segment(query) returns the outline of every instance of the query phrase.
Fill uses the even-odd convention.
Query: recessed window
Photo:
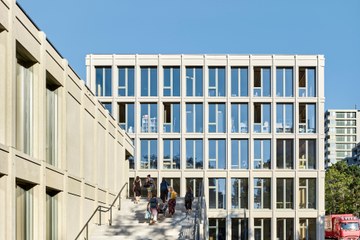
[[[248,147],[248,140],[246,139],[232,139],[231,142],[231,169],[248,169],[249,158]]]
[[[257,209],[270,209],[271,207],[271,179],[269,178],[254,178],[254,208]]]
[[[300,218],[299,221],[300,229],[300,233],[299,235],[300,239],[308,240],[315,239],[316,239],[316,229],[317,223],[316,218]]]
[[[243,103],[241,104],[237,103],[233,103],[232,105],[231,103],[231,132],[234,133],[248,133],[248,104]]]
[[[271,219],[269,218],[263,218],[265,219],[259,218],[255,218],[254,221],[254,239],[257,240],[266,240],[271,239]]]
[[[248,96],[248,68],[246,67],[232,67],[231,70],[231,95],[232,97],[236,97],[240,96],[244,97]]]
[[[254,88],[253,96],[258,97],[270,97],[271,95],[271,68],[269,67],[254,67]]]
[[[300,103],[299,106],[299,133],[316,133],[316,105],[314,104],[310,104]]]
[[[293,163],[294,161],[294,147],[293,140],[291,139],[277,139],[276,142],[276,147],[277,149],[276,154],[277,159],[276,160],[276,165],[278,169],[293,169],[294,165]]]
[[[194,197],[198,197],[202,187],[203,182],[203,178],[186,178],[186,190],[190,186],[193,191]]]
[[[58,239],[58,231],[59,219],[58,214],[59,216],[58,205],[58,192],[48,189],[46,191],[46,239]]]
[[[209,142],[209,160],[208,167],[211,169],[226,169],[226,140],[224,139],[210,139]]]
[[[254,169],[270,169],[271,167],[271,140],[267,140],[261,139],[262,140],[256,139],[258,140],[254,140]]]
[[[300,169],[316,169],[316,158],[317,160],[316,153],[316,140],[312,139],[300,139],[299,142],[299,161],[298,159]]]
[[[208,233],[209,231],[209,239],[226,239],[226,219],[224,218],[209,218]]]
[[[158,87],[157,68],[155,67],[141,67],[141,96],[158,96],[157,87]]]
[[[260,103],[254,103],[254,132],[257,133],[270,133],[271,131],[271,111],[270,104]]]
[[[112,96],[112,86],[111,67],[97,67],[95,68],[96,76],[96,91],[95,89],[96,96]]]
[[[186,132],[190,133],[193,132],[202,133],[203,131],[203,104],[199,103],[187,103],[186,106]]]
[[[313,67],[300,67],[299,70],[299,96],[302,97],[315,97],[316,95],[316,77],[315,68]]]
[[[231,218],[231,235],[233,240],[246,240],[248,235],[248,226],[249,226],[248,222],[248,218]]]
[[[21,239],[32,240],[34,236],[34,186],[28,184],[22,183],[17,183],[16,188],[16,209],[15,207],[16,215],[16,239]]]
[[[134,103],[127,103],[119,102],[118,105],[119,123],[120,127],[129,133],[133,133],[135,132],[134,123],[135,122],[134,115]]]
[[[135,84],[134,77],[134,67],[119,67],[118,70],[118,76],[119,74],[118,81],[118,96],[134,96],[134,82]]]
[[[163,127],[163,131],[166,132],[180,132],[180,104],[178,103],[165,103],[163,104],[164,110],[164,115],[163,122],[164,120]]]
[[[187,139],[186,142],[186,168],[189,169],[202,169],[203,167],[203,140],[201,139]]]
[[[180,140],[170,139],[164,139],[163,144],[164,142],[163,149],[164,152],[163,157],[163,169],[180,169]]]
[[[290,239],[294,239],[294,219],[290,218],[277,218],[277,239],[281,239],[285,240]]]
[[[278,67],[276,70],[276,96],[279,97],[293,97],[293,69],[291,68],[284,68]]]
[[[208,129],[210,133],[225,133],[226,131],[226,108],[225,104],[213,103],[209,103],[209,120],[208,125],[209,129]]]
[[[209,208],[212,209],[226,209],[226,179],[224,178],[209,178],[209,185],[208,189],[209,193]]]
[[[314,178],[300,178],[299,181],[299,199],[300,197],[299,207],[302,209],[316,209],[316,179]]]
[[[180,96],[180,88],[181,90],[180,83],[180,67],[164,67],[164,81],[163,92],[163,96]]]
[[[276,113],[276,132],[279,133],[293,133],[294,128],[293,113],[293,104],[277,104]]]
[[[180,195],[180,178],[162,178],[171,186],[172,186],[174,191]]]
[[[277,181],[277,208],[282,209],[293,209],[294,201],[294,186],[293,179],[289,178],[278,178]]]
[[[232,208],[235,209],[248,209],[248,200],[249,202],[248,195],[248,179],[246,178],[233,178],[231,179],[232,189],[232,195],[231,193],[232,200],[231,198]]]
[[[141,132],[146,133],[156,133],[158,132],[157,125],[157,104],[155,103],[142,103],[141,106]]]
[[[226,86],[225,82],[226,80],[225,71],[225,67],[209,67],[209,90],[208,95],[211,97],[217,97],[226,96]]]
[[[140,169],[157,169],[157,139],[141,139],[140,142],[141,152],[141,156]]]
[[[203,68],[201,67],[186,67],[186,96],[203,96]]]

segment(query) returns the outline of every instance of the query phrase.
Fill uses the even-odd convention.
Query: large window
[[[247,219],[241,218],[243,219],[237,218],[231,218],[231,232],[232,240],[247,240],[248,232],[248,219],[246,218]]]
[[[226,169],[226,141],[223,139],[210,139],[209,142],[209,160],[208,167],[211,169]]]
[[[299,132],[302,133],[315,133],[316,131],[316,105],[314,104],[310,104],[300,103],[299,106]]]
[[[186,96],[203,96],[203,71],[202,67],[186,67]]]
[[[164,67],[164,78],[163,95],[166,96],[180,96],[180,88],[181,90],[180,83],[180,67]]]
[[[157,89],[158,84],[157,75],[157,68],[155,67],[141,67],[141,96],[158,96]]]
[[[155,133],[158,131],[157,126],[157,104],[155,103],[142,103],[141,106],[141,132],[145,133],[150,132]]]
[[[248,193],[248,179],[246,178],[232,178],[231,181],[232,190],[231,197],[232,208],[235,209],[243,208],[246,209],[248,208],[248,200],[249,202]]]
[[[276,165],[278,169],[293,169],[294,167],[294,163],[293,165],[294,159],[294,144],[292,139],[277,139],[276,144],[277,142],[276,149],[277,147],[276,158]]]
[[[300,178],[299,181],[299,196],[300,200],[299,203],[299,207],[303,209],[316,209],[316,179],[314,178]]]
[[[178,193],[179,196],[180,194],[180,178],[164,178],[169,185],[172,186],[176,193]]]
[[[16,214],[16,239],[27,240],[32,240],[34,233],[34,195],[33,186],[21,183],[17,183],[16,188],[16,210],[15,208]]]
[[[232,67],[231,70],[231,95],[232,97],[245,96],[243,97],[248,96],[248,68],[246,67]]]
[[[202,169],[203,167],[203,140],[201,139],[187,139],[186,142],[186,168],[191,169]]]
[[[164,121],[163,130],[165,132],[180,132],[180,104],[178,103],[165,103],[163,104],[164,108],[164,113],[163,111],[164,116],[163,121]]]
[[[266,140],[260,139],[262,140],[254,140],[254,169],[270,169],[271,167],[271,140]]]
[[[163,162],[163,168],[166,169],[180,169],[180,140],[172,140],[166,139],[165,141],[164,139],[163,151],[164,149]]]
[[[54,240],[58,239],[58,224],[59,226],[58,217],[58,197],[57,192],[52,191],[47,189],[46,194],[46,239],[50,240]]]
[[[247,133],[248,131],[248,104],[244,104],[235,103],[231,104],[231,132],[234,133]]]
[[[316,140],[312,139],[300,139],[299,142],[299,168],[302,169],[316,169]]]
[[[281,97],[293,97],[293,69],[291,68],[282,68],[282,67],[276,69],[276,96]]]
[[[209,131],[211,133],[225,133],[226,131],[226,108],[225,104],[211,103],[209,103],[209,123],[208,121]]]
[[[249,158],[248,141],[247,139],[235,139],[231,140],[231,168],[234,169],[248,169]]]
[[[134,67],[119,67],[118,70],[118,96],[134,96]]]
[[[95,68],[96,74],[96,92],[95,90],[96,96],[112,96],[112,82],[111,71],[111,67],[97,67]]]
[[[256,97],[261,97],[259,96],[267,97],[271,96],[271,71],[270,67],[254,67],[254,94],[252,94]]]
[[[282,209],[293,209],[294,197],[294,182],[292,178],[278,178],[277,181],[277,200],[276,204],[277,208]]]
[[[293,104],[277,104],[276,115],[276,132],[279,133],[293,133],[294,126],[293,115]]]
[[[302,97],[315,97],[316,95],[316,81],[315,68],[310,68],[300,67],[299,70],[299,96]]]
[[[226,219],[224,218],[209,218],[208,228],[209,236],[209,240],[215,240],[222,239],[226,239]]]
[[[186,190],[189,187],[191,187],[193,191],[194,197],[196,197],[200,196],[200,193],[203,182],[203,178],[186,178]]]
[[[270,133],[271,131],[271,104],[259,103],[254,103],[254,132],[257,133]]]
[[[269,218],[262,219],[258,218],[255,218],[254,221],[254,239],[257,240],[266,240],[271,239],[271,219]]]
[[[195,132],[202,133],[203,131],[203,104],[199,103],[190,103],[186,104],[186,132]]]
[[[293,240],[294,238],[294,219],[290,218],[278,218],[277,221],[277,240]],[[313,239],[315,240],[315,238]]]
[[[134,104],[132,103],[124,103],[120,102],[122,103],[118,103],[118,104],[119,124],[121,128],[128,132],[129,133],[133,133],[135,132],[134,123],[135,122],[134,117]]]
[[[208,95],[211,97],[215,96],[218,97],[222,96],[226,96],[226,82],[225,71],[225,67],[209,67],[209,90]]]
[[[271,207],[271,179],[269,178],[254,178],[254,208],[257,209],[263,209],[265,208],[270,209]]]
[[[155,139],[141,139],[140,142],[141,152],[141,156],[140,169],[157,169],[157,140]]]
[[[212,209],[226,209],[226,179],[224,178],[209,178],[209,189],[208,187],[209,193],[209,208]]]
[[[300,230],[299,239],[302,240],[311,240],[316,239],[316,228],[317,224],[316,222],[316,218],[300,218],[299,220]]]
[[[27,154],[32,155],[33,137],[33,99],[34,99],[33,92],[33,86],[34,82],[33,77],[33,67],[30,67],[25,63],[18,61],[16,71],[17,76],[16,83],[16,148],[21,151]]]

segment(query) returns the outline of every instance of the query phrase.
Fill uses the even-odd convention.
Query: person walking
[[[168,190],[169,185],[165,179],[163,178],[161,183],[160,186],[160,197],[163,203],[164,205],[167,200]]]
[[[171,186],[169,186],[169,198],[168,202],[169,214],[171,217],[175,212],[176,202],[177,194]]]
[[[152,179],[150,174],[148,174],[147,177],[146,181],[144,185],[144,186],[147,190],[147,200],[149,201],[152,197],[152,193],[155,189],[155,187],[154,180]]]
[[[152,192],[152,196],[149,201],[147,207],[149,210],[151,214],[150,220],[150,224],[153,224],[157,222],[158,208],[158,200],[155,192]]]
[[[141,181],[139,176],[137,176],[133,183],[134,200],[134,203],[137,204],[139,203],[141,194]]]
[[[186,213],[187,215],[191,213],[192,209],[192,203],[194,199],[194,195],[191,187],[189,185],[187,188],[187,191],[185,195],[185,203]]]

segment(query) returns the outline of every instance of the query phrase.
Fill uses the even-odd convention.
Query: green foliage
[[[359,214],[360,208],[360,166],[349,166],[343,161],[341,161],[333,165],[327,170],[325,178],[325,202],[326,214],[335,214],[348,213]]]

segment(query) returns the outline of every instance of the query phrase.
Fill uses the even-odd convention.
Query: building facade
[[[360,140],[360,111],[355,109],[354,110],[348,109],[328,109],[325,114],[325,132],[326,136],[325,141],[325,168],[327,168],[339,161],[345,160],[348,162],[352,162],[352,153],[353,149]]]
[[[109,205],[118,193],[120,189],[128,180],[128,156],[133,155],[134,149],[130,139],[126,132],[120,129],[115,121],[54,47],[14,0],[2,0],[0,4],[0,239],[74,239],[90,216],[98,205]]]
[[[324,68],[324,57],[320,55],[86,55],[87,83],[90,88],[111,113],[121,127],[128,132],[135,145],[135,157],[130,163],[130,183],[136,175],[144,179],[148,173],[159,183],[165,177],[180,195],[184,197],[187,186],[191,186],[197,195],[199,183],[204,182],[207,205],[209,239],[244,239],[246,235],[251,239],[323,239],[324,195]]]

